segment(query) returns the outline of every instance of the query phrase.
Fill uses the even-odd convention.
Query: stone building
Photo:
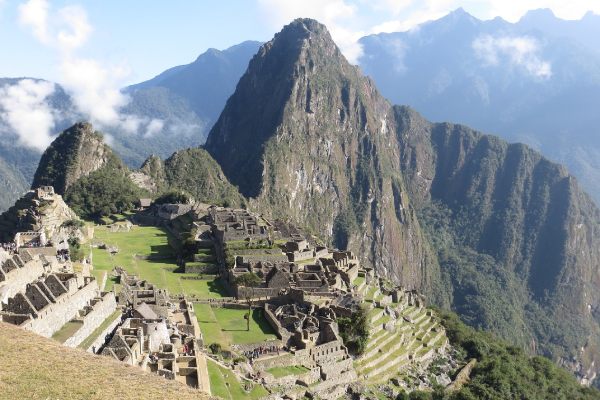
[[[278,366],[296,365],[306,367],[310,372],[300,381],[307,386],[307,391],[322,398],[339,398],[345,391],[346,386],[358,378],[353,366],[353,361],[342,341],[336,321],[335,311],[328,307],[321,307],[305,300],[304,292],[297,290],[292,290],[286,295],[265,304],[265,316],[282,342],[289,349],[287,353],[262,360],[258,360],[253,364],[259,371]]]
[[[142,303],[133,309],[134,318],[128,318],[119,326],[110,339],[103,347],[101,354],[157,374],[166,378],[178,381],[206,392],[210,392],[205,356],[200,350],[202,342],[200,330],[192,306],[183,300],[176,304],[171,304],[165,317],[158,316],[146,303]]]
[[[161,318],[166,318],[168,311],[169,296],[165,289],[159,289],[149,282],[140,279],[135,275],[128,274],[124,269],[118,267],[112,272],[119,277],[119,282],[122,288],[118,294],[118,301],[120,305],[132,307],[135,310],[144,303],[144,309],[150,308],[155,315]]]
[[[56,272],[52,264],[43,256],[36,255],[32,257],[26,254],[22,256],[17,254],[5,259],[0,267],[0,291],[1,295],[0,316],[2,321],[16,325],[46,337],[50,337],[69,322],[80,323],[76,338],[72,342],[82,341],[116,309],[116,302],[113,293],[101,293],[95,278],[72,272]]]
[[[213,206],[208,211],[208,222],[212,227],[213,235],[222,243],[230,241],[241,241],[245,240],[252,241],[266,240],[269,239],[269,232],[267,226],[260,224],[257,216],[245,210],[224,208]]]

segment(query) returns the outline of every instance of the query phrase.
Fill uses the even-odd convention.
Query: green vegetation
[[[250,382],[243,384],[241,383],[232,371],[222,367],[208,358],[207,363],[212,395],[227,400],[241,400],[248,399],[253,400],[262,398],[267,396],[268,392],[260,385],[256,385]]]
[[[300,375],[305,373],[309,371],[309,369],[303,366],[295,365],[280,367],[275,367],[265,370],[270,373],[275,377],[280,378],[285,376],[294,375]]]
[[[79,164],[80,151],[84,143],[91,146],[93,144],[106,152],[109,156],[109,163],[120,165],[120,161],[113,155],[111,150],[103,143],[102,135],[98,132],[94,131],[92,126],[87,123],[78,123],[63,132],[54,140],[41,157],[37,170],[36,170],[32,187],[37,187],[47,185],[53,186],[56,192],[62,195],[74,181],[74,175],[77,171]]]
[[[277,339],[271,327],[262,314],[262,310],[258,309],[253,310],[249,328],[247,331],[247,323],[244,317],[248,311],[244,309],[232,309],[216,307],[212,307],[208,304],[195,303],[194,306],[195,311],[204,339],[205,343],[217,343],[221,345],[223,349],[229,349],[233,343],[244,344],[257,343]]]
[[[81,247],[80,240],[76,237],[72,237],[68,239],[70,257],[72,261],[78,262],[82,261],[85,257],[84,251]]]
[[[117,213],[121,213],[133,209],[137,200],[144,195],[144,192],[136,186],[122,169],[116,169],[109,167],[104,167],[86,176],[81,178],[69,188],[65,194],[65,201],[79,216],[88,219],[98,219],[102,217]]]
[[[531,294],[520,274],[489,255],[480,253],[468,245],[475,239],[470,238],[474,229],[473,219],[464,210],[454,211],[436,201],[420,211],[420,220],[436,251],[442,274],[442,288],[453,288],[451,304],[448,299],[449,294],[441,290],[433,294],[436,303],[446,308],[451,308],[460,315],[462,320],[473,327],[491,331],[496,333],[510,342],[527,349],[533,337],[537,338],[537,351],[541,354],[554,357],[573,357],[580,343],[585,343],[587,324],[582,316],[571,315],[567,318],[552,317],[548,308],[552,303],[549,299],[541,304],[531,299]],[[568,354],[564,349],[572,349]]]
[[[160,205],[161,204],[170,204],[189,203],[191,200],[190,196],[186,193],[182,191],[176,191],[172,190],[158,196],[154,201],[154,204]]]
[[[82,228],[86,225],[85,224],[82,220],[75,219],[71,219],[62,223],[61,226],[63,228]]]
[[[145,279],[168,291],[173,294],[182,293],[189,295],[195,295],[202,298],[216,298],[224,296],[224,289],[215,276],[204,275],[205,279],[199,279],[197,274],[176,273],[178,266],[175,261],[175,255],[169,244],[168,234],[160,228],[152,227],[133,226],[129,232],[111,232],[106,226],[95,226],[95,232],[94,243],[101,243],[118,248],[118,253],[111,255],[106,249],[92,248],[93,273],[99,280],[104,270],[110,274],[114,267],[121,266],[130,273],[137,274],[141,279]],[[108,280],[106,290],[111,290],[115,281]]]
[[[184,191],[197,200],[207,203],[234,207],[243,205],[245,202],[243,198],[235,187],[229,183],[218,164],[204,149],[196,148],[191,148],[176,152],[164,162],[164,169],[166,181],[166,186],[173,190]]]
[[[246,287],[257,287],[262,281],[259,276],[252,272],[248,272],[236,277],[235,281],[237,285],[245,286]]]
[[[53,339],[61,343],[63,343],[72,336],[82,327],[82,323],[74,321],[69,321],[61,327],[58,331],[53,334],[52,339]]]
[[[494,400],[517,399],[539,400],[546,399],[600,399],[600,392],[595,389],[582,387],[569,372],[557,366],[544,357],[530,357],[517,347],[511,346],[488,333],[473,330],[460,321],[456,314],[448,312],[438,311],[441,317],[451,343],[459,348],[464,359],[476,358],[478,362],[472,372],[470,381],[459,391],[453,394],[442,397],[431,396],[422,398],[446,398],[456,400],[473,400],[477,399]]]
[[[352,314],[350,318],[345,317],[341,317],[337,319],[341,337],[349,351],[359,355],[363,353],[366,347],[369,337],[369,316],[366,308],[362,307],[360,309]]]

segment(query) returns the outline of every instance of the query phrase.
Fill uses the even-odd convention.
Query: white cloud
[[[22,25],[30,29],[35,38],[45,45],[57,50],[60,61],[59,70],[61,84],[72,98],[78,112],[82,113],[94,124],[101,128],[118,127],[129,133],[148,132],[155,134],[162,129],[162,121],[124,114],[120,111],[131,99],[120,91],[130,73],[129,68],[119,65],[106,65],[98,60],[79,57],[75,51],[84,46],[93,30],[86,12],[82,7],[75,5],[63,7],[56,10],[52,9],[48,0],[28,0],[19,7],[19,20]]]
[[[57,40],[60,46],[64,50],[70,50],[75,49],[83,45],[87,40],[92,31],[92,27],[89,22],[85,10],[77,6],[68,6],[59,10],[58,14],[62,23],[57,35]]]
[[[30,148],[42,151],[50,144],[53,139],[51,133],[55,123],[55,118],[46,100],[55,90],[55,84],[48,82],[25,79],[14,85],[8,85],[0,89],[0,116],[16,133],[19,139],[19,143]]]
[[[526,36],[514,37],[503,36],[501,37],[493,37],[489,35],[483,35],[473,41],[472,47],[476,54],[485,64],[494,66],[499,65],[502,60],[506,60],[511,65],[521,67],[530,74],[536,77],[546,79],[551,77],[552,73],[551,64],[541,59],[539,53],[540,51],[538,42],[534,38]]]
[[[19,6],[19,22],[25,26],[31,28],[33,34],[42,44],[49,44],[52,42],[52,38],[48,28],[48,19],[49,5],[46,0],[30,0]]]
[[[90,117],[92,123],[107,126],[116,126],[124,119],[119,112],[120,108],[126,105],[130,99],[120,91],[120,85],[128,74],[128,69],[121,67],[105,67],[93,59],[74,58],[68,57],[63,60],[61,67],[62,84],[72,97],[79,110]]]
[[[160,119],[153,119],[147,124],[146,129],[146,133],[143,135],[146,137],[150,137],[162,131],[164,126],[164,121]]]
[[[62,8],[55,12],[51,12],[50,3],[46,0],[29,0],[18,7],[19,16],[19,22],[24,26],[30,28],[34,36],[43,44],[55,47],[63,51],[70,51],[79,47],[87,41],[92,29],[84,9],[78,6],[67,6]]]

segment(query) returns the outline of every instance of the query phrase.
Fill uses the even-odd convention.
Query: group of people
[[[10,243],[1,243],[0,246],[1,248],[11,254],[12,254],[16,253],[17,249],[16,243],[12,242],[8,242]]]
[[[70,253],[68,249],[58,249],[56,255],[59,262],[65,262],[70,261]]]
[[[280,346],[272,345],[268,346],[260,346],[248,351],[244,352],[244,356],[250,360],[252,360],[258,358],[263,355],[274,354],[275,352],[278,356],[279,355],[281,350],[282,350]]]

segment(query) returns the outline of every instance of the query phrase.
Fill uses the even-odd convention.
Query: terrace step
[[[365,370],[373,367],[379,364],[381,360],[386,358],[388,354],[393,353],[399,350],[405,346],[404,339],[402,336],[396,336],[395,339],[396,339],[390,347],[385,349],[385,353],[376,354],[370,358],[365,358],[365,363],[359,366],[360,369]]]
[[[371,382],[375,383],[379,382],[383,382],[387,381],[397,375],[401,370],[405,366],[409,363],[409,359],[404,359],[388,371],[383,371],[379,374],[373,375],[369,378]]]
[[[392,318],[388,315],[384,315],[372,324],[373,325],[370,330],[370,335],[374,335],[383,329],[384,329],[384,324],[390,321],[391,319]]]
[[[398,333],[391,333],[385,330],[383,331],[387,333],[381,336],[384,338],[374,343],[374,347],[368,349],[368,351],[363,354],[359,360],[359,362],[362,360],[366,360],[370,358],[374,355],[378,353],[379,349],[391,342],[397,337]]]
[[[413,324],[418,325],[420,325],[420,322],[427,318],[428,317],[426,313],[418,313],[415,318],[412,319]]]
[[[366,369],[364,376],[369,379],[380,374],[380,373],[389,371],[389,372],[397,366],[404,363],[402,361],[408,361],[408,357],[409,353],[403,348],[402,349],[389,353],[388,356],[383,359],[374,368]],[[395,372],[397,373],[397,369]]]
[[[373,314],[370,319],[370,321],[372,324],[382,317],[385,311],[386,310],[382,309],[375,308],[379,310]]]
[[[407,314],[404,315],[406,316],[412,320],[416,318],[416,316],[420,314],[422,311],[422,309],[420,308],[416,308],[416,307]]]

